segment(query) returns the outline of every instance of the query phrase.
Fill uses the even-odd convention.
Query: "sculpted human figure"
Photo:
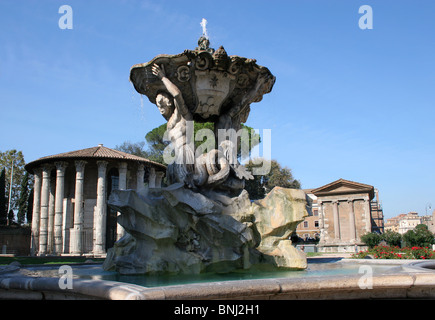
[[[166,77],[163,65],[160,68],[156,63],[152,67],[153,74],[159,78],[163,83],[167,91],[158,93],[156,99],[156,103],[161,113],[167,121],[167,133],[175,152],[175,162],[168,165],[168,175],[169,183],[182,182],[190,188],[194,189],[198,186],[208,185],[212,187],[220,184],[226,180],[230,173],[230,167],[227,159],[221,150],[215,149],[195,159],[195,152],[193,148],[187,141],[187,121],[193,121],[193,116],[186,106],[180,90]]]
[[[193,121],[192,115],[186,106],[180,90],[166,77],[165,73],[164,66],[160,67],[155,63],[152,67],[152,73],[161,80],[167,91],[158,93],[156,99],[156,103],[159,110],[168,122],[167,127],[168,137],[173,145],[175,153],[175,159],[174,163],[168,165],[168,178],[170,183],[180,182],[185,183],[190,189],[195,187],[193,182],[194,166],[195,161],[193,148],[187,142],[186,130],[187,126],[187,121]]]

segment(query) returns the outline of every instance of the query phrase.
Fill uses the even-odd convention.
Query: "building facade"
[[[363,234],[376,231],[383,234],[384,228],[382,207],[379,200],[379,194],[373,186],[347,180],[340,179],[327,185],[314,189],[310,189],[306,190],[307,195],[313,200],[311,215],[303,222],[298,225],[297,232],[298,236],[304,238],[308,235],[312,238],[319,237],[318,251],[325,252],[338,252],[355,251],[355,246],[360,247],[364,246],[360,239]]]
[[[399,221],[398,229],[398,233],[403,234],[410,230],[413,230],[417,225],[421,224],[421,217],[419,217],[417,212],[409,212],[408,214],[403,216]]]
[[[162,179],[166,170],[165,166],[140,157],[112,149],[99,145],[99,146],[41,158],[26,165],[25,169],[34,176],[34,196],[31,241],[31,255],[59,255],[68,254],[81,255],[85,254],[97,256],[104,255],[107,251],[123,234],[123,228],[117,224],[117,213],[107,206],[107,201],[112,189],[135,189],[139,192],[144,192],[146,182],[150,188],[160,187]]]
[[[406,214],[403,213],[389,219],[387,219],[385,226],[385,230],[388,230],[400,233],[401,234],[405,234],[407,231],[412,230],[419,224],[424,224],[428,226],[429,231],[435,233],[434,223],[435,213],[434,209],[433,215],[419,216],[417,212],[410,212]]]
[[[312,192],[313,189],[304,189],[304,190],[311,202],[311,211],[309,211],[309,216],[306,217],[302,223],[298,224],[296,231],[297,236],[305,241],[320,240],[319,214],[319,210],[317,202],[317,198]]]

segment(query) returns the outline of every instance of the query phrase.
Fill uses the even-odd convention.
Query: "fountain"
[[[210,48],[204,20],[202,24],[203,34],[196,49],[177,55],[159,55],[146,64],[132,66],[130,79],[136,90],[158,106],[161,113],[168,121],[167,137],[172,141],[172,162],[168,161],[167,186],[162,188],[148,188],[138,193],[131,190],[113,192],[109,204],[121,213],[119,222],[127,232],[109,252],[103,265],[88,263],[82,266],[21,266],[16,263],[0,267],[0,299],[187,299],[326,299],[435,298],[434,262],[427,261],[344,259],[339,262],[313,263],[308,267],[305,255],[292,246],[289,235],[306,216],[309,205],[302,190],[275,188],[263,200],[251,202],[244,188],[244,181],[249,180],[253,175],[237,162],[237,135],[219,135],[219,130],[237,132],[248,117],[251,103],[260,101],[263,95],[271,91],[275,79],[268,69],[257,65],[255,60],[227,55],[222,47],[216,51]],[[199,152],[192,147],[190,134],[192,121],[213,121],[217,135],[215,148]],[[172,315],[176,309],[160,308],[158,312],[164,311]]]
[[[255,60],[227,54],[222,45],[218,50],[211,49],[206,28],[206,19],[202,20],[203,33],[198,42],[198,48],[175,55],[159,55],[147,63],[134,65],[131,69],[130,80],[138,93],[147,97],[151,103],[156,104],[163,117],[167,120],[166,137],[170,143],[164,157],[168,165],[166,177],[169,186],[161,188],[150,188],[139,194],[133,190],[114,191],[109,200],[109,206],[121,213],[117,221],[127,232],[109,251],[104,266],[105,270],[115,270],[122,274],[227,272],[238,269],[273,268],[285,268],[304,269],[307,265],[305,255],[292,245],[289,237],[306,215],[308,207],[305,193],[301,190],[275,188],[263,200],[251,203],[247,192],[244,188],[246,180],[253,179],[252,173],[237,161],[238,146],[249,133],[243,132],[240,125],[248,119],[251,103],[262,101],[263,95],[271,92],[276,79],[267,68],[257,64]],[[193,122],[212,122],[214,126],[214,148],[194,148],[193,126]]]

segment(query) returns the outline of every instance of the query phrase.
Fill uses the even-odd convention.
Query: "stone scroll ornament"
[[[235,142],[229,139],[218,141],[220,129],[228,130],[233,129],[237,132],[248,118],[251,103],[261,101],[263,96],[271,91],[276,79],[267,68],[256,64],[256,60],[235,56],[228,56],[222,45],[218,50],[210,49],[208,37],[202,36],[198,42],[198,47],[194,50],[187,50],[177,55],[159,55],[147,63],[134,65],[131,69],[130,80],[138,92],[148,97],[151,102],[157,106],[167,122],[167,133],[175,153],[175,162],[168,164],[167,177],[169,183],[182,183],[187,187],[194,190],[217,190],[229,196],[237,196],[244,188],[244,180],[254,179],[251,173],[238,163]],[[206,153],[196,156],[186,132],[187,121],[204,122],[213,122],[215,130],[216,148]]]

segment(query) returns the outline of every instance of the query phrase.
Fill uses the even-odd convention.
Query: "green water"
[[[83,279],[103,280],[116,281],[134,284],[147,287],[153,287],[185,284],[192,283],[213,282],[237,280],[267,279],[274,278],[296,278],[334,276],[339,275],[358,275],[362,265],[336,262],[324,262],[322,263],[308,263],[308,268],[305,270],[258,271],[254,272],[247,270],[240,271],[222,274],[210,273],[206,273],[194,275],[121,275],[116,272],[108,271],[104,271],[100,265],[92,265],[72,266],[74,278]],[[31,276],[54,277],[59,277],[58,267],[36,268],[26,268],[26,273]],[[370,265],[374,274],[389,272],[398,268],[390,265]]]

